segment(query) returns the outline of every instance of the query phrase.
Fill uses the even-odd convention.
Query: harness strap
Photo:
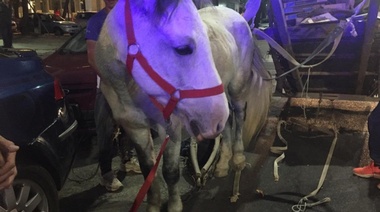
[[[271,47],[273,48],[286,59],[294,65],[295,67],[276,77],[276,79],[284,76],[300,68],[312,68],[321,64],[331,57],[337,48],[339,44],[343,34],[344,30],[347,25],[342,27],[338,25],[319,45],[304,61],[300,63],[295,59],[280,45],[275,41],[268,35],[260,30],[256,29],[253,30],[253,34],[258,35],[266,40]],[[333,46],[327,56],[321,61],[315,64],[309,65],[305,64],[310,61],[326,48],[332,43],[333,41]]]
[[[127,64],[127,68],[130,74],[133,67],[133,63],[136,59],[151,79],[165,91],[170,95],[170,97],[165,107],[160,104],[154,96],[150,96],[151,101],[153,102],[155,106],[161,110],[166,121],[175,108],[177,104],[181,99],[188,98],[198,98],[210,96],[220,94],[224,92],[224,89],[222,84],[213,87],[201,89],[178,90],[159,75],[154,70],[139,50],[136,54],[128,54],[126,64]],[[178,92],[179,96],[178,98],[174,96]]]
[[[125,17],[126,29],[126,33],[128,41],[128,44],[136,44],[136,41],[134,33],[133,22],[129,0],[126,0],[125,3]],[[128,27],[129,26],[131,27]]]

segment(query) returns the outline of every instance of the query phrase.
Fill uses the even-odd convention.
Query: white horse
[[[228,162],[232,158],[232,167],[239,173],[245,166],[244,148],[262,127],[267,115],[271,92],[271,83],[262,80],[263,76],[269,78],[269,74],[265,71],[259,51],[253,41],[251,32],[245,20],[236,12],[226,8],[212,7],[202,9],[198,12],[191,0],[146,0],[136,1],[120,0],[108,16],[102,30],[96,49],[96,59],[103,82],[101,88],[112,109],[115,120],[122,126],[135,144],[141,168],[146,178],[155,161],[152,140],[149,129],[158,124],[161,135],[165,127],[170,137],[170,141],[164,154],[163,175],[169,190],[168,211],[182,211],[182,204],[177,186],[179,176],[179,159],[182,125],[190,135],[200,141],[223,134],[222,156],[217,166],[217,176],[224,176],[228,174]],[[159,211],[161,203],[159,186],[155,180],[148,193],[148,211]],[[224,86],[227,96],[221,93]],[[227,98],[230,104],[230,110],[227,105]],[[232,127],[234,121],[236,127]]]
[[[230,164],[235,172],[235,179],[233,193],[231,198],[231,202],[236,202],[239,195],[239,186],[240,174],[246,165],[244,150],[249,144],[255,135],[256,137],[266,122],[272,91],[272,82],[265,79],[270,79],[270,75],[264,66],[262,56],[256,42],[253,38],[249,25],[246,21],[240,14],[233,10],[225,7],[213,7],[207,6],[199,10],[202,19],[206,26],[211,45],[214,61],[218,71],[222,79],[231,108],[230,121],[227,122],[225,129],[222,134],[222,140],[221,155],[219,161],[216,166],[215,177],[222,177],[227,176]],[[196,2],[198,8],[205,6],[204,2]]]
[[[115,120],[125,131],[135,146],[142,171],[145,179],[155,162],[152,137],[149,130],[157,125],[160,134],[168,133],[170,140],[164,153],[163,162],[163,175],[168,187],[169,196],[168,205],[168,211],[182,211],[182,204],[177,184],[180,176],[179,165],[181,130],[184,126],[189,134],[201,141],[205,139],[216,137],[223,130],[229,114],[227,98],[223,90],[223,85],[213,62],[210,45],[206,31],[195,6],[191,0],[120,0],[109,14],[103,26],[96,48],[96,63],[102,79],[101,88],[111,108]],[[158,181],[154,180],[147,194],[147,211],[159,211],[161,206],[160,189]]]

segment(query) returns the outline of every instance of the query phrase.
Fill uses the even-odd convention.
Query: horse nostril
[[[199,131],[198,124],[196,123],[197,122],[193,120],[191,121],[190,122],[190,127],[194,135],[194,136],[198,136],[200,133],[200,129]]]
[[[221,122],[217,125],[216,132],[221,132],[224,128],[224,124],[222,124]]]

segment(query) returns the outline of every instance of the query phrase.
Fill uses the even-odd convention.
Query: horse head
[[[173,1],[163,0],[148,0],[138,1],[120,0],[108,16],[103,31],[107,31],[112,44],[117,50],[116,56],[120,62],[124,63],[134,80],[144,92],[152,98],[155,103],[164,107],[170,107],[167,112],[179,116],[189,133],[199,139],[216,137],[223,129],[229,113],[227,99],[224,93],[220,88],[222,83],[213,61],[210,45],[206,30],[196,8],[191,0],[177,0]],[[176,101],[175,105],[169,105],[171,101]]]

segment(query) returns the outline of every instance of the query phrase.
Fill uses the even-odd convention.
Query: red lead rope
[[[144,197],[149,189],[155,177],[156,172],[163,153],[169,140],[169,136],[166,136],[166,137],[161,147],[159,154],[157,155],[156,162],[152,169],[151,169],[149,174],[145,180],[144,183],[140,189],[130,210],[130,212],[136,212],[141,204],[144,198]]]

